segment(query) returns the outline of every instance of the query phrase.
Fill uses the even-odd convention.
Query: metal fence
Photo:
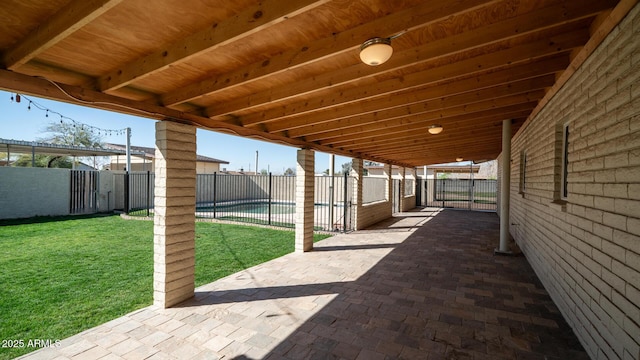
[[[387,196],[387,178],[371,177],[363,177],[362,192],[362,200],[363,204],[366,204],[386,200]]]
[[[215,174],[198,174],[196,184],[196,217],[260,224],[291,228],[295,227],[295,218],[296,208],[295,195],[296,177],[290,176],[258,175],[234,175],[213,173]],[[354,179],[347,176],[316,176],[315,181],[314,208],[314,228],[318,230],[339,231],[349,231],[353,229],[352,218],[353,209],[352,205]],[[131,172],[122,175],[124,203],[124,211],[132,215],[150,216],[153,212],[154,188],[154,174],[149,172]]]
[[[405,179],[404,196],[410,196],[414,195],[415,188],[415,184],[414,179],[407,179],[409,178]]]
[[[497,211],[497,180],[475,179],[477,180],[463,179],[429,179],[425,181],[424,192],[421,203],[426,206],[435,207],[453,208],[488,211]]]
[[[98,171],[74,170],[70,170],[70,199],[69,214],[80,214],[93,213],[97,211]]]

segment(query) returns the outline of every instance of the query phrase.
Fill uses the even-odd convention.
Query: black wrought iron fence
[[[70,214],[82,214],[97,212],[98,171],[76,170],[70,170]]]
[[[474,210],[493,211],[497,211],[497,180],[478,179],[474,180],[466,179],[427,179],[425,187],[425,198],[423,199],[425,206],[437,207],[456,208]]]
[[[150,211],[153,207],[154,195],[154,174],[148,171],[144,172],[130,172],[124,174],[124,182],[125,196],[124,201],[125,205],[125,209],[128,209],[128,213],[137,213],[142,215],[150,216]]]
[[[202,218],[210,218],[291,228],[295,226],[296,203],[295,198],[296,176],[254,175],[234,175],[213,173],[215,174],[198,174],[196,185],[196,216]],[[317,176],[315,180],[314,207],[314,226],[315,230],[340,231],[352,231],[352,212],[353,178],[346,176]],[[124,194],[124,210],[131,215],[149,215],[153,212],[154,184],[154,174],[149,172],[141,173],[132,172],[122,175]]]

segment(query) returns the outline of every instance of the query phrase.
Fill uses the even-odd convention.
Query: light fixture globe
[[[431,134],[435,135],[440,133],[443,131],[443,127],[440,125],[431,125],[430,127],[429,125],[428,132]]]
[[[464,160],[462,157],[457,157],[456,160],[458,162],[460,162]]]
[[[392,41],[388,38],[381,38],[377,37],[368,40],[361,45],[360,54],[360,59],[366,64],[372,66],[376,66],[388,61],[394,51],[390,44]]]

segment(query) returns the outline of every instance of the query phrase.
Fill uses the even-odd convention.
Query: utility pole
[[[126,130],[126,163],[127,161],[126,168],[126,169],[129,173],[131,170],[131,128],[127,127]]]

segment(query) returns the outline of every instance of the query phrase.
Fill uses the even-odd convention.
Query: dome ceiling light
[[[390,38],[384,38],[376,37],[366,41],[361,45],[360,52],[360,59],[366,64],[372,66],[377,66],[382,64],[388,60],[392,55],[393,51]]]
[[[402,35],[407,31],[403,31],[387,38],[375,37],[368,40],[363,43],[360,48],[360,58],[363,63],[372,66],[377,66],[382,64],[389,60],[393,53],[393,49],[390,41]]]
[[[435,135],[440,133],[444,130],[443,129],[442,125],[439,125],[436,124],[429,126],[428,131],[431,134]]]

